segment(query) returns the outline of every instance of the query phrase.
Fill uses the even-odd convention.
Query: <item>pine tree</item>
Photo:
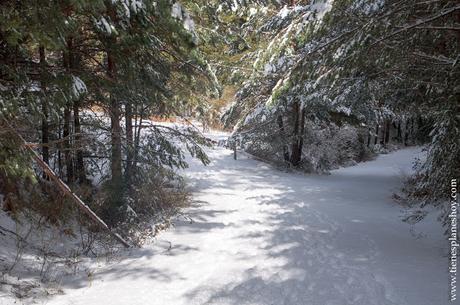
[[[183,149],[177,146],[174,138],[182,139],[192,154],[206,162],[206,156],[199,146],[207,143],[200,135],[191,130],[182,131],[145,125],[145,121],[153,115],[166,116],[179,113],[185,109],[175,101],[180,97],[185,98],[207,94],[209,76],[205,71],[206,64],[199,52],[194,51],[196,44],[196,33],[186,25],[184,20],[172,15],[173,5],[168,1],[149,2],[97,1],[78,0],[41,4],[29,0],[18,4],[7,2],[2,5],[2,18],[0,22],[1,56],[0,97],[2,118],[29,131],[26,139],[42,147],[42,155],[45,161],[78,190],[78,184],[86,184],[99,192],[89,179],[101,158],[110,160],[110,179],[103,177],[103,183],[110,191],[106,193],[105,206],[100,208],[104,217],[113,224],[123,219],[125,206],[138,196],[133,185],[143,183],[142,175],[153,170],[161,175],[154,178],[158,181],[180,179],[173,172],[173,168],[186,166]],[[26,154],[15,161],[8,153],[0,165],[8,170],[7,175],[15,175],[21,173],[13,169]],[[111,120],[110,126],[88,114],[96,106],[102,108]],[[97,138],[99,134],[104,133],[107,126],[110,143],[105,143]],[[145,138],[140,130],[150,128],[156,136]],[[23,162],[24,173],[31,173],[30,163]],[[153,146],[161,148],[153,151],[145,151]],[[64,166],[61,165],[60,155],[64,156]],[[193,86],[206,90],[193,90]],[[163,169],[170,166],[171,172]],[[19,151],[20,147],[11,147]],[[177,84],[182,85],[178,91]]]

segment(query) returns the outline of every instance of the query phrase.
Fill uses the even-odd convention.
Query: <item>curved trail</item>
[[[278,171],[264,164],[243,156],[237,161],[232,160],[232,151],[220,148],[210,151],[211,165],[205,168],[194,161],[187,173],[194,190],[194,203],[185,213],[193,219],[176,220],[173,228],[161,234],[155,244],[132,252],[118,263],[97,269],[90,283],[84,276],[64,283],[65,294],[48,300],[47,304],[200,305],[204,304],[239,305],[251,304],[258,305],[437,305],[447,304],[447,263],[442,251],[443,237],[430,233],[441,231],[436,222],[430,219],[418,228],[429,235],[418,239],[410,231],[410,226],[400,221],[401,209],[391,201],[392,192],[400,186],[402,173],[409,171],[412,161],[418,150],[408,149],[381,156],[377,160],[338,170],[327,176],[309,176]]]

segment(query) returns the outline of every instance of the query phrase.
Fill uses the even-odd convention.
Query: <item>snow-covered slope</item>
[[[414,156],[420,153],[418,149],[407,149],[380,156],[377,160],[338,170],[327,176],[311,176],[281,172],[243,155],[235,161],[230,150],[216,148],[209,152],[212,162],[207,168],[195,162],[187,172],[195,192],[193,206],[186,211],[186,217],[176,221],[174,228],[160,235],[156,243],[141,249],[133,249],[116,264],[94,268],[93,272],[64,280],[62,284],[65,294],[53,297],[46,304],[177,305],[229,304],[286,305],[438,305],[447,304],[447,262],[443,254],[445,243],[435,220],[427,219],[416,230],[423,235],[413,233],[410,226],[400,220],[401,208],[391,200],[392,192],[400,188],[402,175],[409,170]]]

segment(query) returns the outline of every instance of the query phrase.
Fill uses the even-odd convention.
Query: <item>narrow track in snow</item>
[[[411,233],[410,226],[400,221],[401,209],[391,199],[392,193],[400,187],[402,175],[410,170],[412,160],[419,150],[407,149],[381,156],[377,160],[338,170],[323,176],[281,172],[265,164],[243,156],[235,162],[231,151],[221,148],[215,148],[209,152],[212,162],[207,168],[194,161],[186,172],[194,192],[194,202],[185,212],[192,219],[178,219],[170,230],[161,234],[154,244],[131,252],[117,264],[104,267],[96,271],[90,285],[84,277],[64,283],[65,294],[48,300],[48,304],[199,305],[207,304],[238,305],[420,305],[447,305],[447,283],[445,259],[442,255],[443,241],[438,224],[430,218],[417,229],[426,231],[427,237],[417,238]]]

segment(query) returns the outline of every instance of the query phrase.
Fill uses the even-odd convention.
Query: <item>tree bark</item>
[[[302,157],[303,140],[304,126],[305,119],[304,116],[304,108],[301,109],[299,102],[294,102],[293,105],[294,124],[293,135],[293,142],[291,146],[291,156],[290,161],[293,166],[297,166],[300,164]]]
[[[127,158],[125,174],[125,178],[128,183],[129,184],[131,177],[133,173],[133,155],[134,151],[133,134],[133,119],[132,106],[130,102],[126,102],[125,109],[125,118],[126,138],[127,152],[126,154]]]
[[[385,143],[385,136],[386,128],[386,124],[385,120],[383,120],[382,125],[381,132],[380,145],[384,145]]]
[[[122,161],[121,159],[122,155],[121,142],[120,107],[119,102],[112,96],[111,96],[109,113],[111,121],[111,178],[113,184],[121,186],[122,176]],[[108,73],[110,78],[114,79],[115,75],[115,69],[116,69],[114,60],[110,52],[107,53],[108,65]]]
[[[66,172],[67,182],[70,183],[74,181],[73,158],[72,160],[71,147],[72,146],[71,139],[71,113],[70,109],[67,105],[64,110],[64,124],[63,128],[64,150],[64,157],[66,168]]]
[[[40,70],[40,79],[41,91],[42,95],[41,98],[42,122],[41,126],[42,136],[42,155],[43,161],[47,164],[49,164],[49,149],[48,145],[49,141],[49,126],[48,119],[49,115],[47,98],[46,93],[46,82],[45,78],[46,78],[45,72],[46,68],[46,62],[45,49],[43,46],[39,46]]]
[[[404,129],[404,145],[406,146],[408,145],[409,133],[409,120],[405,120]]]
[[[385,132],[384,145],[387,145],[389,143],[390,137],[391,121],[389,120],[386,121]]]
[[[65,105],[64,108],[64,115],[63,113],[64,119],[63,129],[64,149],[64,159],[66,167],[66,171],[67,183],[72,183],[74,180],[74,167],[72,155],[72,148],[71,129],[72,125],[71,118],[72,114],[71,113],[71,105]],[[63,52],[63,63],[68,75],[71,75],[71,65],[72,67],[70,52],[67,50]]]
[[[75,142],[77,143],[76,152],[76,174],[78,179],[80,183],[84,183],[87,181],[86,176],[83,154],[81,139],[81,127],[79,110],[80,104],[78,100],[74,102],[73,108],[74,120]]]
[[[134,139],[133,156],[133,168],[135,169],[137,165],[138,156],[139,152],[140,139],[141,135],[142,124],[144,112],[143,106],[141,103],[140,107],[139,116],[139,120],[136,124],[135,129]]]
[[[374,145],[377,145],[379,136],[379,124],[376,125],[376,130],[375,134],[376,134],[375,136]]]
[[[278,115],[277,120],[281,136],[281,141],[285,141],[285,132],[283,119],[282,115]],[[285,161],[289,162],[289,154],[288,147],[283,142],[283,156]]]
[[[371,130],[369,127],[368,132],[367,143],[367,147],[370,147],[371,140],[372,136],[371,134]]]
[[[83,151],[81,147],[81,127],[79,109],[80,111],[80,101],[78,97],[73,103],[73,115],[74,133],[74,137],[76,145],[75,149],[76,153],[75,168],[75,175],[81,184],[82,183],[86,182],[86,177],[84,161],[83,155]],[[73,50],[73,41],[71,37],[67,40],[68,64],[68,68],[69,76],[72,75],[72,71],[75,69],[77,64]]]

